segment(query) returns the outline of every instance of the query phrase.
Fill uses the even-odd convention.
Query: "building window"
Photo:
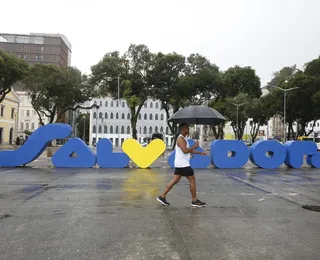
[[[42,61],[43,59],[43,55],[36,55],[36,61]]]
[[[117,112],[116,114],[116,119],[120,118],[119,117],[119,114]]]
[[[102,126],[100,125],[98,129],[98,132],[101,133],[102,133]]]
[[[29,117],[30,117],[30,110],[27,110],[26,112],[26,116]]]
[[[111,107],[115,106],[114,105],[114,102],[112,100],[111,102]]]
[[[153,102],[150,102],[150,108],[153,108]]]
[[[317,127],[319,127],[319,123],[317,123]]]
[[[105,107],[108,107],[108,101],[105,101]]]
[[[97,101],[95,99],[94,104],[95,105],[97,105]]]
[[[145,108],[147,108],[147,102],[145,102],[144,105]]]
[[[99,114],[99,119],[102,119],[102,115],[103,115],[101,111]]]
[[[166,134],[168,135],[169,134],[169,130],[167,126],[166,128]]]
[[[110,114],[110,119],[113,119],[113,113]]]
[[[147,120],[147,114],[144,114],[144,120]]]
[[[149,116],[149,120],[153,120],[153,117],[151,113]]]
[[[108,119],[108,113],[106,111],[105,115],[105,119]]]
[[[33,115],[35,116],[36,115],[36,111],[34,109],[33,111]]]
[[[139,113],[138,119],[141,120],[141,113]]]
[[[127,114],[127,119],[130,120],[130,113]]]
[[[115,133],[118,134],[119,133],[119,129],[117,125],[116,128],[116,129]]]
[[[310,123],[310,128],[312,128],[312,123]]]
[[[11,119],[14,119],[14,116],[15,108],[12,108],[11,111]]]
[[[161,113],[160,120],[164,120],[164,115],[162,114]]]
[[[110,134],[113,134],[113,126],[110,126]]]
[[[155,106],[158,110],[159,106],[159,105],[157,101]]]
[[[122,119],[125,119],[125,115],[126,114],[122,113]]]
[[[130,134],[130,126],[127,126],[127,134]]]
[[[124,134],[124,126],[121,126],[121,134]]]
[[[158,127],[156,125],[155,129],[155,133],[158,133]]]
[[[147,134],[147,127],[145,126],[144,125],[143,134]]]
[[[104,106],[103,105],[102,101],[99,102],[100,107]]]
[[[20,125],[20,129],[23,131],[24,127],[24,123],[21,123]]]
[[[29,130],[29,123],[26,123],[26,130]]]
[[[122,107],[125,107],[125,102],[123,100],[122,105]]]
[[[143,133],[141,131],[141,126],[139,126],[139,134]]]
[[[33,123],[31,123],[31,130],[34,130],[35,128],[35,124]]]
[[[93,118],[96,118],[97,116],[95,111],[93,114]]]
[[[108,128],[105,124],[104,129],[104,133],[108,133]]]
[[[160,133],[163,133],[163,127],[160,127]]]
[[[158,120],[158,114],[155,115],[155,120]]]
[[[93,129],[93,133],[96,133],[96,126],[94,124]]]
[[[152,127],[150,125],[149,130],[149,134],[152,134]]]
[[[120,106],[119,105],[119,102],[117,100],[116,102],[116,107]]]

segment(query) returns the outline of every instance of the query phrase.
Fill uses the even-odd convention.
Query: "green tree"
[[[222,95],[223,86],[222,81],[221,74],[219,71],[219,67],[212,63],[204,57],[198,54],[191,54],[187,59],[186,67],[185,67],[183,75],[179,80],[178,84],[185,94],[189,105],[203,105],[211,99],[219,97]]]
[[[306,64],[306,67],[304,73],[309,76],[318,77],[320,77],[320,57],[316,59],[315,59],[310,62]]]
[[[181,87],[178,83],[182,73],[185,67],[185,57],[176,53],[165,54],[161,53],[156,54],[153,60],[152,70],[150,72],[149,76],[150,82],[153,86],[152,93],[152,97],[161,101],[162,108],[165,110],[167,119],[171,117],[170,111],[171,107],[173,109],[173,113],[177,112],[186,102],[186,96]],[[171,123],[167,122],[167,124],[172,134],[176,133],[176,125]]]
[[[268,90],[270,90],[275,87],[282,85],[285,81],[291,78],[297,71],[296,65],[289,67],[284,67],[279,71],[273,73],[273,77],[271,81],[267,83],[266,87],[267,87]]]
[[[150,83],[150,79],[149,75],[152,69],[153,59],[154,55],[149,50],[147,46],[143,45],[137,45],[131,44],[125,54],[121,56],[117,51],[111,53],[107,53],[102,60],[91,68],[92,72],[91,85],[98,87],[102,96],[110,94],[116,99],[118,96],[118,76],[121,82],[119,92],[121,98],[125,99],[131,112],[131,119],[132,135],[134,139],[137,139],[137,133],[136,126],[139,114],[142,107],[147,99],[151,94],[152,85]]]
[[[319,117],[317,106],[316,104],[317,100],[317,94],[320,90],[319,80],[315,77],[309,76],[304,73],[300,71],[296,73],[288,80],[283,81],[279,87],[283,89],[297,88],[286,93],[286,122],[288,125],[288,129],[287,138],[290,139],[291,138],[296,139],[300,136],[305,135],[309,136],[312,131],[307,132],[306,129],[307,124],[311,121],[316,121]],[[278,89],[274,88],[270,94],[273,101],[270,106],[273,110],[275,115],[284,116],[284,92]],[[296,132],[294,131],[293,126],[296,121],[298,127]]]
[[[245,109],[245,112],[247,116],[251,119],[250,126],[251,126],[250,133],[252,140],[252,142],[255,142],[255,140],[258,134],[260,127],[264,125],[267,125],[269,119],[273,116],[274,112],[271,105],[272,101],[273,101],[272,96],[268,95],[260,98],[251,100],[247,105]]]
[[[223,101],[225,106],[224,115],[227,119],[227,120],[231,122],[231,126],[233,129],[235,135],[235,139],[242,140],[243,135],[247,120],[249,118],[246,112],[246,106],[252,101],[249,96],[249,95],[243,93],[239,93],[238,95],[232,98],[230,97],[226,99]]]
[[[226,97],[235,97],[240,93],[244,93],[248,95],[248,97],[253,98],[259,98],[262,93],[260,86],[261,85],[259,77],[256,75],[255,70],[250,67],[244,67],[236,66],[230,68],[223,73],[223,95]]]
[[[76,125],[78,133],[78,136],[84,140],[85,142],[89,142],[89,136],[90,118],[90,114],[88,113],[84,114],[80,114],[77,118],[76,121]]]
[[[213,100],[207,105],[221,113],[222,115],[226,115],[226,111],[228,107],[228,106],[225,101],[227,101],[224,99],[218,98]],[[215,125],[211,125],[210,127],[212,130],[215,137],[215,139],[223,139],[224,137],[224,131],[225,123],[227,122],[222,122],[220,123]]]
[[[11,92],[12,86],[12,85],[21,80],[27,75],[29,67],[27,63],[24,60],[20,59],[13,55],[5,52],[2,50],[0,50],[0,103],[4,100],[6,95]]]
[[[74,110],[78,108],[89,109],[92,107],[83,107],[81,104],[95,97],[95,90],[88,84],[87,76],[82,74],[78,69],[70,67],[66,68],[60,67],[54,65],[36,64],[31,68],[29,75],[24,81],[26,88],[31,99],[31,103],[38,115],[40,124],[44,125],[41,115],[42,112],[49,119],[49,123],[53,123],[58,118],[68,110]]]

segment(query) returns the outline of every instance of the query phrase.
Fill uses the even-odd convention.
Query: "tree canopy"
[[[82,75],[78,69],[70,67],[66,68],[53,65],[35,64],[30,70],[29,74],[24,81],[29,96],[30,96],[32,105],[39,117],[40,124],[44,125],[41,115],[42,112],[45,116],[49,118],[49,123],[53,123],[58,118],[67,111],[79,108],[88,109],[92,107],[84,107],[80,105],[96,96],[93,88],[88,84],[86,75]]]
[[[150,75],[152,68],[154,55],[151,53],[146,45],[139,45],[131,44],[125,54],[121,55],[117,51],[106,54],[102,60],[91,68],[92,72],[92,76],[90,81],[91,85],[98,88],[100,95],[105,96],[110,94],[115,99],[118,95],[118,83],[120,83],[119,90],[120,97],[126,100],[131,113],[131,125],[133,138],[137,139],[137,131],[136,126],[139,114],[142,107],[149,96],[152,96],[151,92],[152,86],[149,73]]]
[[[0,50],[0,103],[4,100],[6,96],[12,89],[12,85],[21,80],[27,75],[29,68],[29,66],[24,60],[20,59],[13,55],[9,53],[7,53],[2,50]]]

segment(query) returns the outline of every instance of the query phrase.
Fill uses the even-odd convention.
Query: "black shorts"
[[[193,176],[194,174],[194,173],[193,169],[189,166],[187,167],[179,168],[175,168],[175,170],[174,175],[187,176]]]

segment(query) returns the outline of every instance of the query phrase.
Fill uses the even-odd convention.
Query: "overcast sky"
[[[320,4],[319,0],[186,0],[163,0],[159,1],[151,0],[55,0],[51,1],[37,0],[3,0],[1,4],[1,19],[0,32],[11,33],[25,33],[36,32],[65,34],[72,45],[72,65],[86,73],[90,73],[90,66],[97,63],[105,53],[116,50],[122,52],[126,50],[130,43],[145,44],[154,52],[176,52],[186,55],[193,53],[200,53],[208,58],[223,70],[235,65],[246,66],[253,66],[264,85],[271,79],[273,71],[277,71],[283,67],[296,64],[299,68],[306,62],[318,57],[320,53],[320,21],[319,16]]]

